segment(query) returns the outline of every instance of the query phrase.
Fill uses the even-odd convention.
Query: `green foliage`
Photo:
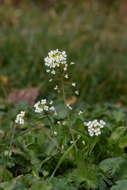
[[[37,114],[27,104],[23,103],[14,106],[0,100],[0,190],[85,190],[122,190],[127,189],[127,110],[110,104],[97,104],[97,103],[108,99],[108,101],[117,101],[120,94],[119,103],[123,102],[126,103],[126,83],[127,79],[126,70],[126,47],[124,37],[126,34],[119,31],[119,23],[114,25],[117,15],[109,12],[108,16],[98,8],[90,11],[87,6],[83,4],[75,6],[66,3],[61,5],[56,4],[45,11],[32,5],[29,10],[27,6],[15,8],[4,5],[0,7],[0,81],[0,93],[2,98],[6,98],[12,88],[22,88],[28,86],[37,86],[41,88],[43,96],[49,99],[55,99],[55,107],[58,114],[56,115],[48,114],[50,115]],[[76,66],[69,71],[69,75],[73,77],[75,81],[79,80],[80,97],[73,106],[72,111],[66,109],[65,102],[61,101],[61,97],[56,99],[56,94],[50,90],[57,80],[59,83],[59,76],[52,84],[48,84],[49,77],[45,71],[41,62],[49,50],[58,48],[67,50],[73,59],[68,62],[76,61]],[[101,135],[91,137],[88,132],[88,127],[84,126],[84,122],[93,120],[96,119],[106,121],[106,126],[102,131]],[[15,117],[20,110],[25,110],[25,124],[22,126],[14,124]],[[71,95],[72,87],[66,87],[67,93],[67,97]],[[81,108],[83,112],[81,115],[78,114]],[[87,102],[94,103],[94,105],[88,105]],[[8,9],[8,14],[4,12]]]
[[[35,114],[34,115],[34,119],[30,118],[34,125],[29,124],[29,116],[28,119],[28,124],[26,121],[24,128],[10,124],[15,118],[18,109],[22,110],[22,105],[15,107],[10,107],[9,105],[5,105],[4,109],[1,109],[1,132],[0,130],[1,137],[0,141],[1,145],[0,150],[0,188],[3,190],[28,189],[67,190],[90,189],[108,190],[110,187],[115,188],[119,188],[123,180],[127,178],[126,134],[126,117],[127,113],[125,109],[120,109],[112,105],[106,104],[91,106],[86,104],[85,109],[82,115],[79,115],[75,112],[70,112],[71,122],[69,122],[66,114],[61,122],[66,121],[66,125],[57,124],[59,118],[55,117],[52,117],[53,129],[50,129],[50,124],[38,117],[36,123]],[[107,122],[106,127],[101,135],[97,137],[91,137],[88,135],[87,128],[84,124],[84,119],[92,120],[93,118],[103,119]],[[70,135],[70,128],[75,140],[73,144],[70,143],[72,137]],[[121,111],[122,118],[117,119],[117,113],[119,116]],[[26,106],[26,112],[30,112],[30,108]],[[57,135],[53,135],[52,130],[57,132]]]
[[[116,182],[116,186],[115,184],[111,189],[112,190],[126,190],[127,188],[127,180],[120,180]]]

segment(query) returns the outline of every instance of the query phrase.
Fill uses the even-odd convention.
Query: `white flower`
[[[96,136],[101,135],[101,128],[105,128],[103,127],[107,124],[102,120],[98,121],[99,120],[92,120],[94,121],[85,122],[84,125],[86,125],[88,128],[88,132],[90,136]]]
[[[58,134],[57,131],[54,131],[54,135],[57,135]]]
[[[80,115],[84,113],[80,110],[78,113],[78,115]]]
[[[48,111],[49,109],[50,108],[46,105],[44,105],[43,109],[44,111]]]
[[[67,73],[64,77],[67,79],[69,78]]]
[[[9,156],[10,157],[12,155],[12,151],[8,150],[5,150],[4,153],[5,156]]]
[[[70,65],[74,65],[76,63],[72,62],[71,61]]]
[[[47,102],[47,100],[46,99],[42,99],[41,102],[41,104],[46,104]]]
[[[64,67],[64,71],[68,70],[67,69],[67,67]]]
[[[62,125],[66,125],[66,123],[68,122],[64,121],[63,120]]]
[[[35,112],[39,113],[43,112],[43,107],[41,107],[42,103],[39,101],[34,105],[35,111]]]
[[[76,95],[79,95],[79,91],[77,89],[75,92]]]
[[[73,141],[70,141],[70,144],[73,144]]]
[[[60,125],[62,123],[59,121],[57,121],[57,124]]]
[[[85,141],[83,139],[82,144],[85,145]]]
[[[72,86],[75,87],[76,85],[76,83],[72,83]]]
[[[66,104],[67,108],[70,108],[68,109],[72,110],[72,106],[71,108],[70,104]]]
[[[51,71],[49,69],[45,71],[48,73]]]
[[[15,123],[23,125],[24,123],[24,121],[25,111],[22,111],[16,116]]]
[[[49,82],[52,82],[53,79],[51,79],[53,78],[49,79]]]
[[[52,69],[51,74],[55,75],[56,73],[54,69],[53,71]]]
[[[54,90],[58,90],[58,86],[57,84],[54,88]]]
[[[44,59],[45,63],[45,65],[51,69],[55,69],[55,68],[60,66],[61,65],[65,65],[66,63],[67,56],[65,51],[60,51],[57,49],[55,50],[51,50],[48,54],[48,56]]]
[[[50,109],[50,111],[55,111],[55,110],[54,106],[52,106],[48,109]]]
[[[55,108],[56,107],[52,106],[53,102],[52,100],[48,103],[46,99],[42,99],[42,100],[37,102],[37,104],[36,102],[34,106],[35,110],[34,111],[38,113],[46,112],[51,111],[53,111],[55,114],[56,110],[55,112]]]
[[[51,106],[53,103],[52,99],[49,103]]]

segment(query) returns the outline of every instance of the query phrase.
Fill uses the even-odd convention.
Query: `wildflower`
[[[49,82],[52,82],[53,79],[51,79],[53,78],[49,79]]]
[[[57,121],[57,124],[60,125],[62,123],[59,121]]]
[[[55,111],[55,110],[54,106],[52,106],[48,109],[50,109],[50,111]]]
[[[43,108],[44,111],[48,111],[49,109],[49,108],[46,104]]]
[[[64,77],[67,79],[69,78],[67,73]]]
[[[54,88],[54,90],[58,90],[58,86],[57,84]]]
[[[54,131],[54,135],[57,135],[57,131]]]
[[[76,63],[72,62],[71,61],[70,65],[74,65]]]
[[[46,70],[47,73],[51,72],[49,71],[51,70]]]
[[[53,71],[52,69],[51,74],[55,75],[56,73],[54,69]]]
[[[61,149],[64,150],[64,145],[63,146],[62,144]]]
[[[4,155],[10,157],[12,155],[12,151],[8,150],[5,150],[4,153]]]
[[[76,85],[76,83],[72,83],[72,86],[75,87]]]
[[[84,126],[85,124],[88,128],[88,132],[90,136],[96,136],[101,135],[101,128],[105,128],[103,127],[107,124],[102,120],[98,121],[96,120],[92,120],[94,121],[90,121],[86,123],[85,121]]]
[[[79,91],[77,89],[75,92],[76,95],[79,95]]]
[[[73,144],[73,141],[70,141],[70,144]]]
[[[54,106],[49,107],[51,106],[49,105],[52,105],[53,101],[49,101],[51,102],[48,104],[46,99],[42,99],[42,100],[37,102],[34,106],[35,110],[35,112],[39,113],[51,111],[55,112],[55,110]]]
[[[71,108],[70,104],[66,104],[67,108],[70,108],[68,109],[72,110],[72,106]]]
[[[51,69],[55,69],[56,67],[60,67],[60,65],[65,65],[66,63],[67,56],[65,51],[60,51],[57,49],[55,50],[51,50],[48,54],[48,56],[44,59],[45,63],[45,65]]]
[[[80,115],[84,113],[80,110],[78,113],[78,115]]]
[[[67,69],[67,67],[64,67],[64,71],[68,70]]]
[[[66,123],[68,122],[64,121],[63,120],[62,125],[66,125]]]
[[[85,141],[83,139],[82,144],[85,145]]]
[[[53,103],[52,99],[49,103],[51,106]]]
[[[25,111],[22,111],[16,116],[15,123],[23,125],[24,123],[24,121]]]

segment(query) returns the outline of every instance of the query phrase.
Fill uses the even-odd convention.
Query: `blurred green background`
[[[127,24],[126,20],[127,12],[127,3],[123,0],[76,0],[27,0],[0,0],[0,94],[1,100],[6,99],[10,91],[14,88],[41,87],[41,95],[48,96],[52,93],[49,89],[48,82],[48,77],[44,69],[44,58],[47,54],[49,50],[58,48],[62,50],[66,50],[70,61],[76,62],[76,64],[72,71],[73,77],[78,84],[80,91],[80,99],[91,104],[99,102],[109,102],[126,105],[127,101]]]

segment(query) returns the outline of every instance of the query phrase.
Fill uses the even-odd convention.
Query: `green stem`
[[[64,104],[64,106],[68,113],[67,105],[66,107],[66,102],[65,89],[64,85],[63,76],[61,76],[62,90],[63,98]],[[75,142],[75,139],[72,131],[71,130],[70,126],[69,129],[73,142],[74,140]],[[71,115],[67,114],[68,121],[70,124],[71,127],[71,125],[70,120],[71,122],[70,116]],[[75,143],[75,148],[77,152],[77,147]]]

